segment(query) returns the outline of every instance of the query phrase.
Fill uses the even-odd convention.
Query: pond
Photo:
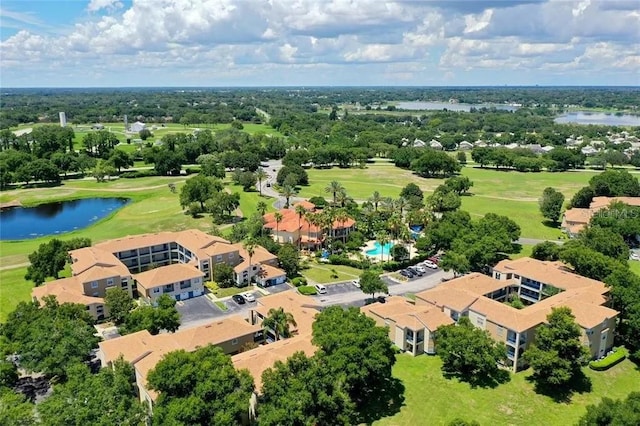
[[[397,109],[410,110],[437,110],[462,111],[469,112],[473,108],[479,109],[482,108],[495,108],[499,110],[514,111],[519,108],[516,106],[500,104],[468,104],[460,103],[436,102],[406,101],[408,102],[397,102],[395,105]]]
[[[0,240],[18,240],[29,239],[52,235],[56,235],[84,228],[114,212],[131,201],[126,198],[89,198],[41,204],[33,207],[13,207],[0,211]]]
[[[599,112],[577,111],[575,112],[567,113],[557,117],[554,121],[557,123],[590,124],[599,125],[622,126],[640,126],[640,116],[636,116],[627,114],[614,114]]]

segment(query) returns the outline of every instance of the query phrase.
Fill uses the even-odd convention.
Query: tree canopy
[[[149,387],[159,393],[154,407],[153,424],[160,425],[168,424],[234,426],[242,423],[243,416],[248,412],[250,398],[254,388],[253,379],[246,369],[239,371],[235,369],[229,356],[225,355],[220,348],[210,345],[192,352],[181,350],[168,353],[147,376]]]
[[[596,405],[588,405],[586,414],[581,417],[577,426],[597,426],[620,425],[636,425],[640,424],[640,392],[632,392],[623,400],[615,400],[605,397]]]
[[[158,334],[161,330],[165,330],[169,332],[174,332],[180,327],[180,315],[175,306],[176,300],[165,294],[156,299],[156,306],[143,305],[129,312],[124,318],[124,323],[120,330],[124,335],[146,329],[153,335]]]
[[[544,189],[542,196],[539,201],[540,210],[543,216],[549,220],[555,223],[559,221],[564,201],[564,195],[551,187],[548,187]]]

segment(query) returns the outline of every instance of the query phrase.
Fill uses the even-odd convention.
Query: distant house
[[[418,148],[422,148],[426,146],[426,143],[423,141],[417,138],[413,141],[412,145],[413,147]]]
[[[537,154],[545,153],[545,152],[540,144],[530,144],[526,146],[529,149],[533,152]]]
[[[511,143],[504,146],[504,147],[508,149],[514,149],[519,147],[519,144],[515,143]]]
[[[545,146],[541,148],[542,151],[546,153],[547,153],[553,150],[554,148],[553,146],[549,145],[547,146]]]
[[[102,130],[104,129],[104,125],[99,123],[97,123],[92,126],[93,131],[94,130]]]
[[[581,153],[588,156],[593,155],[594,155],[600,151],[591,146],[586,146],[581,149]]]
[[[463,141],[458,145],[458,149],[461,150],[470,150],[473,148],[473,144],[467,141]]]
[[[440,150],[444,149],[443,148],[443,146],[439,141],[435,140],[431,140],[429,144],[430,148]]]
[[[146,129],[146,124],[143,123],[139,121],[135,122],[136,123],[131,124],[129,131],[132,132],[139,132],[142,130]]]

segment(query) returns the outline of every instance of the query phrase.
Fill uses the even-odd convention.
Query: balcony
[[[174,286],[172,283],[171,285],[167,285],[163,286],[163,293],[170,293],[174,291]]]

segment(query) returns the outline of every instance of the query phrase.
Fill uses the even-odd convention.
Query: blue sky
[[[359,85],[640,85],[640,1],[634,0],[422,0],[65,0],[3,0],[0,4],[0,87],[226,86]]]

